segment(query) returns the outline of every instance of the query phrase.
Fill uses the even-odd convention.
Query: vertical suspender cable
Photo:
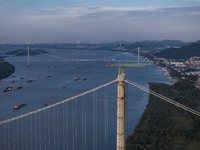
[[[4,123],[4,149],[6,150],[6,123]]]
[[[105,108],[104,109],[105,113],[104,111],[105,117],[104,116],[105,121],[104,119],[104,124],[105,130],[104,128],[105,132],[104,130],[105,134],[105,140],[104,138],[105,142],[104,145],[105,143],[105,150],[106,150],[106,89],[107,87],[105,85],[105,98],[104,102]]]
[[[27,115],[26,117],[26,150],[28,150],[28,146],[27,133],[28,135],[27,126]]]
[[[30,117],[30,128],[31,134],[30,132],[31,138],[30,136],[31,140],[31,150],[32,150],[32,145],[33,147],[32,142],[32,114]]]
[[[105,90],[105,150],[107,150],[107,148],[108,138],[107,140],[108,136],[107,138],[108,132],[107,134],[108,130],[108,89],[106,85]]]
[[[57,149],[59,150],[59,107],[58,109],[59,105],[58,104],[57,109],[57,140],[56,138],[57,142]]]
[[[97,89],[96,92],[96,150],[97,150],[97,107],[98,109],[97,104]]]
[[[37,127],[36,114],[35,112],[35,149],[37,150],[37,133],[36,135],[37,131],[36,129]]]
[[[86,150],[87,146],[87,132],[86,131],[87,127],[86,124],[87,126],[86,121],[86,94],[85,96],[85,110],[84,108],[85,112],[85,150]]]
[[[75,100],[75,147],[76,145],[75,149],[77,150],[77,143],[78,145],[77,140],[77,97]]]
[[[84,149],[84,109],[83,98],[83,94],[82,96],[82,149]]]
[[[74,99],[73,101],[72,104],[73,102],[72,113],[72,124],[73,138],[73,150],[74,150]]]
[[[19,148],[18,145],[19,147],[18,142],[18,138],[19,140],[18,133],[18,118],[17,120],[17,148]]]
[[[50,150],[50,117],[49,112],[50,114],[50,109],[48,109],[48,147]]]
[[[8,124],[8,150],[10,149],[10,143],[9,140],[10,142],[9,135],[9,122]]]
[[[15,150],[15,134],[14,125],[15,121],[13,119],[13,150]]]
[[[21,120],[22,132],[22,136],[21,134],[22,138],[22,142],[21,147],[22,145],[22,150],[23,150],[23,118],[21,118],[22,122]]]
[[[41,110],[39,113],[39,131],[40,139],[39,143],[40,149],[41,150],[41,129],[42,131],[41,126]]]
[[[46,130],[46,120],[45,111],[47,110],[44,110],[44,144],[45,148],[44,149],[46,150],[46,133],[47,135]],[[49,126],[49,125],[48,124],[48,126]]]
[[[54,107],[54,150],[55,150],[55,105]]]
[[[106,119],[106,140],[107,138],[106,145],[106,149],[108,149],[108,87],[107,89],[107,93],[105,94],[107,94],[106,98],[107,96],[106,104],[107,102],[106,107],[107,107],[106,110],[107,113],[105,114],[107,114]]]
[[[68,124],[69,126],[68,119],[68,104],[67,106],[68,102],[66,102],[66,143],[67,141],[66,145],[66,149],[68,150]]]
[[[62,119],[63,125],[63,149],[65,149],[65,128],[64,123],[65,125],[64,120],[64,109],[65,111],[64,106],[65,106],[63,102],[63,121]]]
[[[95,150],[95,95],[94,92],[96,91],[93,91],[93,150]]]
[[[126,93],[128,93],[128,84],[125,82],[125,129],[126,127],[125,134],[125,139],[128,133],[128,126],[129,128],[128,119],[129,121],[128,116],[128,105],[129,107],[128,102],[128,94],[127,95]],[[126,141],[125,140],[125,142],[126,142]]]

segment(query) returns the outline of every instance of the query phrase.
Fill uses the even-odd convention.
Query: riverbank
[[[150,150],[159,149],[167,150],[170,149],[175,150],[179,149],[190,150],[195,150],[199,149],[200,145],[200,118],[190,113],[185,111],[182,109],[160,99],[152,95],[149,95],[149,101],[143,114],[135,128],[133,134],[128,137],[126,141],[126,149],[130,150],[147,149],[152,149]],[[166,84],[158,83],[149,83],[150,90],[152,90],[167,97],[195,110],[199,107],[200,98],[199,96],[200,91],[195,89],[194,85],[187,80],[182,81],[184,82],[178,82],[171,86]]]
[[[11,64],[5,61],[4,60],[5,57],[0,56],[0,60],[3,62],[0,62],[0,80],[10,76],[11,75],[15,72],[15,67]]]

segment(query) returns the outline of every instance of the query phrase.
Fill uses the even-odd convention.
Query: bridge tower
[[[117,145],[116,149],[119,150],[125,150],[125,81],[124,66],[119,66],[119,71],[118,80],[117,84],[118,84],[117,103]]]
[[[28,51],[28,66],[30,66],[30,58],[29,47],[27,47]]]

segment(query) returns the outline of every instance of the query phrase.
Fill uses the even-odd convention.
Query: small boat
[[[21,77],[22,80],[24,77]]]
[[[88,78],[84,78],[82,79],[83,81],[87,79]]]
[[[166,78],[168,78],[168,76],[166,75],[163,76]]]
[[[21,104],[18,106],[14,106],[14,108],[12,109],[16,110],[22,107],[26,106],[26,104],[24,103],[22,104]]]
[[[63,87],[61,88],[64,89],[67,87],[65,86]]]
[[[75,76],[74,81],[80,80],[79,79],[81,78],[76,78]]]
[[[11,82],[14,83],[16,81],[14,80]]]
[[[34,80],[31,79],[26,82],[32,82]]]
[[[47,104],[47,103],[43,105],[45,106],[49,105]]]
[[[21,89],[22,87],[23,86],[19,86],[18,88],[17,86],[17,89]]]
[[[12,76],[15,77],[15,75]]]
[[[51,74],[50,74],[46,77],[51,77]]]

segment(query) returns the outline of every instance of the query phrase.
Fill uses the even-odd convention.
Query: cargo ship
[[[5,92],[11,91],[12,86],[11,85],[7,87],[6,87],[4,91]]]
[[[31,79],[26,82],[32,82],[34,80]]]
[[[11,88],[8,88],[3,91],[5,92],[11,91]]]
[[[75,76],[74,81],[80,80],[79,79],[81,78],[76,78]]]
[[[46,77],[51,77],[53,75],[50,74]]]
[[[22,87],[23,86],[19,86],[18,88],[17,86],[17,89],[21,89]]]
[[[17,110],[22,107],[26,106],[26,104],[24,103],[22,104],[21,104],[18,106],[14,106],[14,108],[12,109]]]

